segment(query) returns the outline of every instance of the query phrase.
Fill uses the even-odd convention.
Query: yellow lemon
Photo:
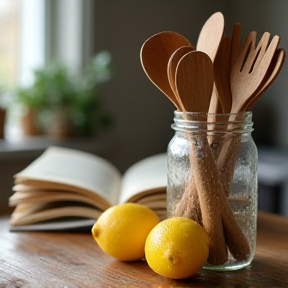
[[[146,239],[145,250],[145,255],[149,266],[157,273],[165,277],[175,279],[183,279],[192,276],[198,272],[206,262],[209,254],[209,237],[205,230],[195,221],[181,217],[177,217],[164,220],[153,228]]]
[[[103,251],[109,255],[121,261],[131,261],[143,259],[145,255],[144,249],[146,238],[149,233],[160,221],[156,213],[147,207],[142,205],[130,203],[126,203],[120,205],[114,206],[103,212],[92,228],[92,234],[95,240]]]

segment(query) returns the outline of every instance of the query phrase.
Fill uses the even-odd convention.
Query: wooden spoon
[[[196,48],[197,51],[201,51],[206,53],[210,57],[212,62],[214,62],[220,43],[221,39],[223,35],[225,23],[224,22],[224,15],[220,12],[216,12],[210,16],[204,24],[200,32],[197,43]],[[214,86],[210,104],[209,113],[217,113],[222,112],[221,106],[221,100],[218,98],[223,96],[217,91],[216,86]]]
[[[190,144],[190,162],[193,167],[197,167],[197,169],[193,169],[193,175],[190,180],[196,182],[192,187],[196,186],[202,217],[203,225],[211,240],[209,251],[209,261],[211,264],[218,265],[225,263],[227,260],[227,253],[222,223],[220,208],[217,195],[215,192],[221,189],[219,180],[218,171],[205,133],[201,133],[193,136],[187,131],[187,139]],[[180,60],[176,68],[176,89],[182,103],[185,112],[208,112],[214,80],[213,73],[213,63],[207,54],[199,51],[193,51],[184,55]],[[192,209],[191,198],[189,202],[183,204],[188,206],[188,210]],[[194,193],[193,191],[187,191],[187,194]],[[199,152],[199,146],[201,151]]]
[[[211,60],[207,54],[199,51],[191,51],[183,56],[178,63],[176,70],[176,89],[183,107],[183,111],[192,112],[208,112],[214,80],[214,76],[213,65]]]
[[[188,46],[193,47],[187,39],[183,36],[177,33],[169,31],[165,31],[154,35],[147,39],[142,46],[140,53],[140,58],[142,66],[145,72],[148,77],[156,87],[162,91],[172,102],[179,111],[181,109],[168,81],[167,72],[167,66],[169,59],[174,51],[183,46]]]
[[[167,72],[168,78],[172,91],[173,91],[180,106],[182,106],[182,104],[179,98],[176,87],[176,70],[178,63],[183,56],[188,53],[194,50],[194,48],[190,46],[184,46],[179,48],[171,55],[171,56],[168,62],[167,68]],[[184,108],[185,107],[181,107],[182,112]]]
[[[277,49],[273,57],[271,64],[267,73],[265,77],[263,85],[260,85],[259,89],[260,90],[256,92],[254,97],[252,97],[251,101],[250,101],[246,110],[248,111],[252,110],[253,106],[255,103],[262,95],[274,81],[280,72],[283,66],[283,64],[285,60],[286,54],[284,50],[282,49]]]

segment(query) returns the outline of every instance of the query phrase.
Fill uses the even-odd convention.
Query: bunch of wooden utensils
[[[205,23],[200,32],[197,43],[196,48],[183,36],[177,33],[169,31],[161,32],[152,36],[144,42],[140,52],[142,66],[149,79],[172,101],[178,112],[206,112],[208,117],[216,113],[229,115],[228,123],[235,120],[237,116],[251,110],[255,102],[272,83],[276,78],[282,68],[285,58],[285,50],[278,48],[280,37],[275,35],[270,42],[270,33],[265,32],[256,46],[257,33],[253,31],[248,33],[242,46],[240,36],[241,24],[235,24],[231,37],[224,37],[224,18],[221,12],[216,12]],[[196,143],[205,151],[202,158],[196,157],[195,139],[191,140],[190,162],[195,168],[191,180],[175,212],[175,216],[181,216],[193,219],[203,226],[209,235],[211,240],[208,262],[213,265],[223,265],[228,259],[227,247],[235,259],[245,261],[250,253],[250,245],[243,232],[238,225],[227,201],[230,186],[233,176],[234,167],[241,144],[241,135],[230,139],[223,145],[216,161],[212,151],[211,139],[199,135]]]

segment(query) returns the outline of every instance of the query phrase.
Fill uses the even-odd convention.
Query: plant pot
[[[37,110],[29,108],[28,107],[26,114],[22,116],[21,120],[21,124],[23,133],[23,135],[28,136],[34,136],[39,135],[41,134],[40,130],[38,126],[38,114]]]
[[[46,130],[47,135],[52,138],[58,138],[56,139],[66,138],[70,137],[74,135],[74,128],[72,123],[69,117],[67,112],[64,110],[59,110],[51,112],[49,119],[50,118],[49,124]]]
[[[4,137],[5,122],[6,118],[6,110],[2,108],[0,108],[0,139],[3,139]]]

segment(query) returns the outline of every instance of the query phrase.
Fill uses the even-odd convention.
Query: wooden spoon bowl
[[[183,36],[175,32],[168,31],[164,31],[156,34],[147,39],[142,46],[140,53],[140,57],[141,63],[145,73],[154,85],[159,89],[170,99],[177,109],[177,111],[181,109],[176,98],[168,80],[167,72],[167,68],[168,62],[170,58],[174,51],[183,46],[193,47],[189,41]]]
[[[178,63],[176,70],[176,87],[177,93],[182,104],[180,105],[183,107],[183,111],[188,112],[208,112],[214,81],[214,77],[213,64],[209,56],[205,53],[198,51],[191,51],[183,56]]]

